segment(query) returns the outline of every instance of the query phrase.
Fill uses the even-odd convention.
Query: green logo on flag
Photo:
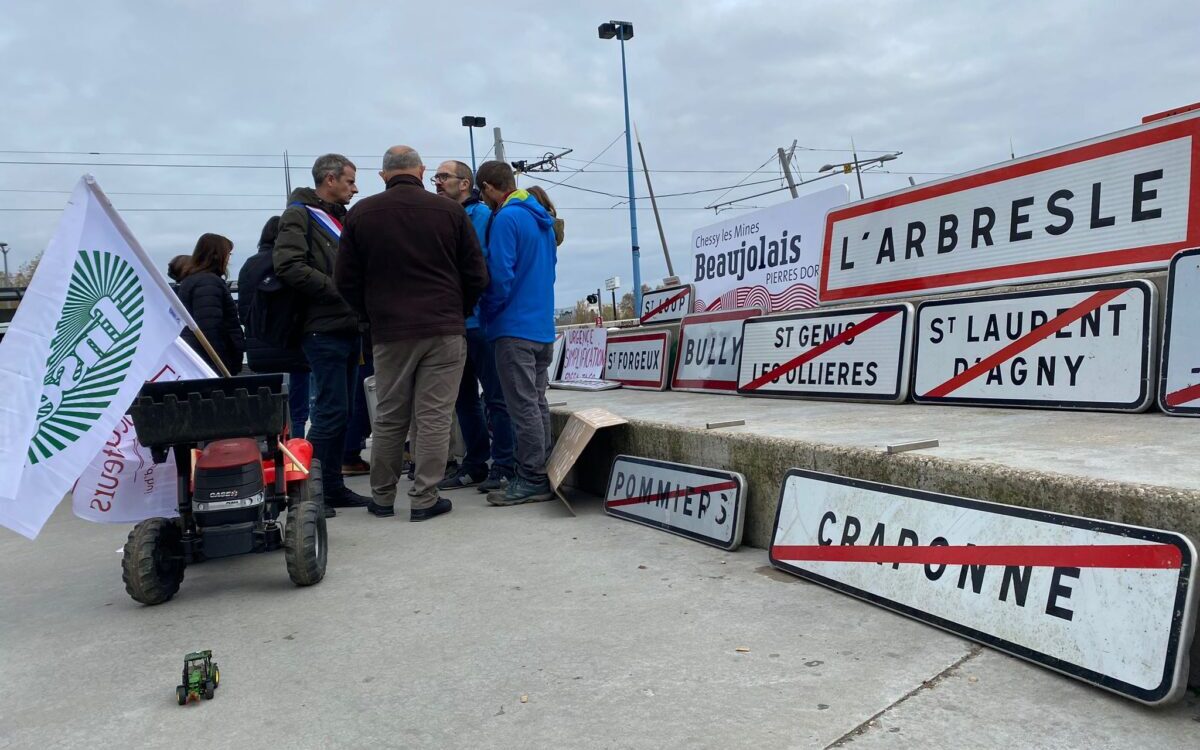
[[[125,373],[136,350],[142,328],[143,296],[140,280],[131,266],[117,255],[101,251],[81,252],[74,266],[65,301],[52,341],[38,414],[38,425],[28,452],[28,461],[32,465],[51,458],[84,435],[109,406],[125,379]]]

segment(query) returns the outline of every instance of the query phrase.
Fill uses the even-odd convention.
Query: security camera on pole
[[[478,127],[486,127],[486,118],[478,116],[462,116],[461,121],[463,126],[467,127],[470,135],[471,163],[472,171],[476,171],[476,162],[473,135],[473,130]]]
[[[635,310],[640,310],[642,297],[641,288],[640,254],[637,231],[636,204],[632,155],[632,135],[630,123],[628,88],[625,55],[625,41],[633,38],[633,27],[630,22],[620,21],[611,21],[599,25],[598,31],[599,39],[620,39],[625,122],[625,136],[627,151],[627,165],[630,217],[633,275],[633,287]]]

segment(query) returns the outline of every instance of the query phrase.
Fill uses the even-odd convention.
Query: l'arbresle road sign
[[[1152,400],[1156,309],[1156,288],[1147,281],[1135,280],[927,302],[918,309],[913,395],[916,402],[1088,409],[1137,412],[1147,408]]]
[[[1173,258],[1170,267],[1159,395],[1159,404],[1164,412],[1174,415],[1200,416],[1200,291],[1200,247],[1179,253]]]
[[[1170,701],[1183,693],[1196,609],[1195,548],[1185,535],[944,495],[793,469],[783,482],[770,555],[773,566],[1150,705]]]
[[[1175,251],[1200,244],[1200,151],[1200,110],[834,209],[827,217],[821,267],[820,303],[884,298],[1141,269],[1164,268]]]

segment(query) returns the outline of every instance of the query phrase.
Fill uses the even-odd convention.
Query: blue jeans
[[[310,372],[306,369],[287,372],[287,376],[289,395],[289,407],[291,422],[290,436],[296,438],[304,438],[307,423],[310,411]]]
[[[314,396],[310,418],[312,425],[307,437],[314,447],[314,457],[321,461],[323,483],[326,497],[338,497],[344,490],[341,468],[346,431],[352,415],[360,351],[360,340],[358,334],[350,335],[307,333],[303,339],[302,348],[311,368]]]
[[[463,462],[463,471],[474,473],[483,472],[490,454],[493,470],[511,478],[513,474],[513,438],[512,427],[497,374],[493,345],[486,341],[479,328],[468,328],[466,334],[467,356],[456,404],[456,412],[466,447],[466,455]],[[483,393],[482,403],[479,395],[481,386]]]

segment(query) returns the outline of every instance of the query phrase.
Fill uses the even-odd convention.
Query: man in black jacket
[[[319,460],[327,515],[333,507],[366,507],[368,499],[346,488],[341,470],[345,434],[353,405],[360,353],[359,318],[334,287],[333,272],[345,207],[357,192],[355,165],[345,157],[336,153],[318,157],[312,169],[316,189],[300,188],[294,190],[282,215],[272,259],[278,277],[305,299],[302,349],[312,371],[315,392],[308,440],[313,444],[314,459]]]
[[[488,282],[487,269],[473,225],[460,203],[426,192],[422,182],[424,167],[415,149],[397,145],[386,152],[380,174],[387,186],[385,192],[363,200],[348,214],[336,262],[335,281],[345,300],[370,323],[375,363],[377,403],[371,462],[372,503],[367,509],[379,518],[393,515],[397,481],[403,470],[403,450],[406,434],[413,428],[415,479],[409,493],[411,500],[410,521],[423,521],[451,510],[451,501],[438,496],[438,484],[443,478],[450,438],[451,414],[460,383],[465,355],[465,321]]]
[[[291,437],[304,438],[309,412],[309,369],[301,349],[275,346],[256,337],[250,321],[251,306],[260,284],[270,284],[276,279],[272,255],[279,229],[280,216],[272,216],[263,227],[258,244],[258,251],[245,262],[238,275],[238,313],[245,330],[246,357],[249,368],[256,373],[286,373],[288,377],[289,405],[291,420]]]

